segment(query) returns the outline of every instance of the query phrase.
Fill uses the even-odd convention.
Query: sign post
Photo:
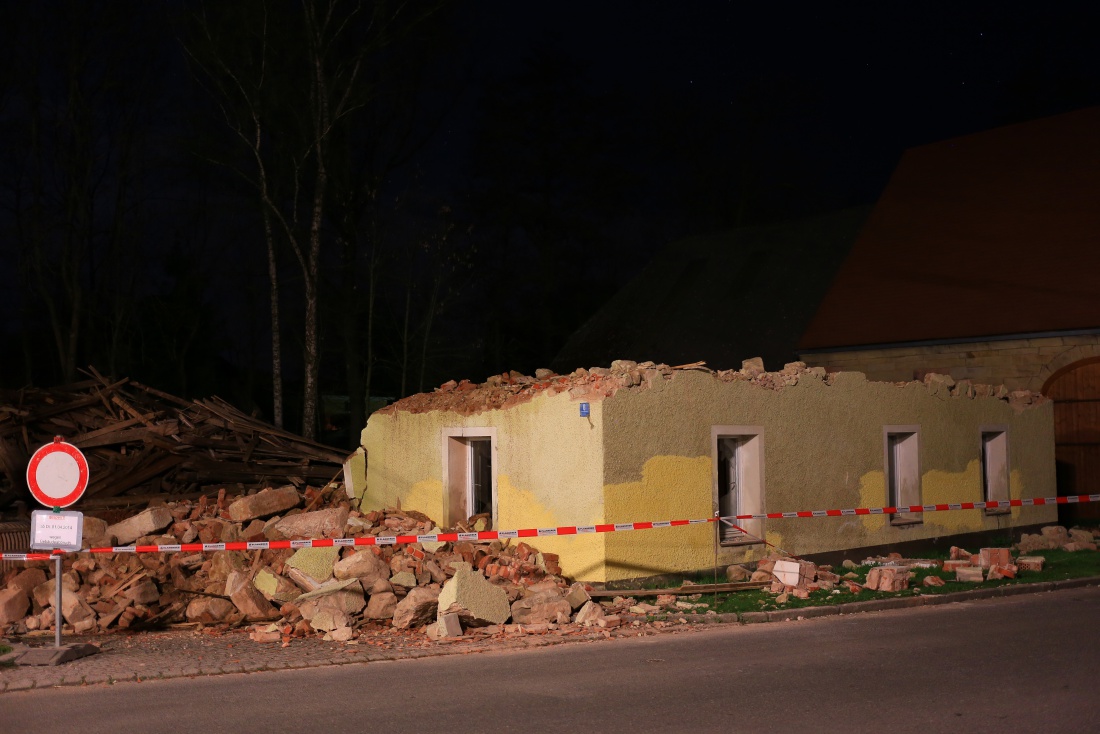
[[[62,571],[62,556],[64,551],[80,551],[82,543],[83,516],[81,512],[61,510],[78,501],[87,488],[89,476],[87,460],[77,447],[62,441],[61,436],[55,436],[53,442],[38,449],[31,458],[27,470],[27,480],[32,496],[50,510],[32,512],[30,543],[31,549],[52,550],[55,570],[55,650],[48,655],[32,654],[37,651],[30,651],[19,657],[18,664],[57,664],[98,652],[94,645],[71,645],[63,648],[61,644],[63,594]]]

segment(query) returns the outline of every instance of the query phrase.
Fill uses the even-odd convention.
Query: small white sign
[[[52,511],[37,510],[32,512],[30,543],[31,549],[44,550],[80,551],[82,545],[83,513],[75,511],[52,512]]]

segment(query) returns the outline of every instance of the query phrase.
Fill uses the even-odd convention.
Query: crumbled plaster
[[[700,371],[709,373],[722,382],[744,381],[761,388],[777,391],[796,385],[800,379],[817,379],[831,386],[840,376],[862,378],[862,373],[827,372],[824,367],[809,367],[803,362],[787,363],[781,371],[767,372],[760,357],[744,361],[741,369],[711,370],[702,362],[676,366],[616,359],[609,367],[579,368],[568,375],[559,375],[545,369],[538,369],[535,376],[527,376],[515,371],[491,376],[483,383],[477,385],[466,379],[446,382],[432,392],[412,395],[378,411],[384,415],[398,412],[423,413],[440,410],[466,415],[507,408],[528,402],[537,395],[567,392],[576,401],[599,401],[612,396],[619,390],[647,390],[662,381],[672,379],[679,371]],[[922,381],[904,381],[892,383],[901,388],[919,384],[938,397],[967,399],[990,397],[1006,401],[1018,412],[1048,401],[1041,394],[1023,390],[1010,391],[1005,387],[973,383],[969,380],[956,381],[948,375],[927,373]]]

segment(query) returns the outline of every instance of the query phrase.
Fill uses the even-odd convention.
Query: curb
[[[985,599],[1030,594],[1100,585],[1100,575],[1058,581],[1040,582],[1029,584],[1018,584],[925,596],[914,596],[890,599],[879,599],[833,605],[761,612],[746,612],[739,615],[725,614],[717,615],[720,619],[735,616],[740,624],[751,624],[788,621],[820,617],[939,605]]]

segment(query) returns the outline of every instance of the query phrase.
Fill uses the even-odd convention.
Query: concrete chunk
[[[228,508],[229,518],[236,522],[241,522],[270,516],[284,512],[297,506],[302,500],[297,490],[292,484],[278,489],[265,489],[255,494],[242,497],[231,504]]]
[[[393,617],[398,601],[396,594],[389,592],[384,592],[371,595],[370,599],[362,616],[367,619],[389,619]]]
[[[598,624],[600,620],[605,617],[605,613],[601,605],[593,601],[589,601],[583,605],[576,615],[575,620],[576,624],[587,626],[593,626]]]
[[[511,605],[511,614],[513,623],[518,624],[557,623],[559,614],[564,614],[567,620],[572,613],[572,608],[569,603],[556,589],[538,592],[519,599]]]
[[[283,538],[316,538],[339,537],[343,535],[349,512],[347,508],[330,508],[324,510],[295,514],[282,518],[270,528],[269,532]]]
[[[186,617],[190,622],[218,623],[226,620],[234,612],[235,606],[229,601],[224,599],[211,597],[199,597],[192,600],[188,605],[185,612]]]
[[[14,587],[0,591],[0,628],[8,624],[23,620],[30,608],[30,600],[28,595],[22,588]]]
[[[368,589],[377,579],[389,579],[391,571],[390,566],[370,550],[362,550],[354,553],[336,563],[333,568],[333,576],[338,579],[345,579],[358,578],[363,580],[362,585]]]
[[[571,609],[575,610],[580,608],[590,601],[591,597],[583,584],[578,582],[571,585],[565,597],[566,601],[569,602]]]
[[[298,570],[320,585],[332,578],[334,567],[339,557],[340,547],[323,547],[319,548],[300,548],[285,562],[284,566]]]
[[[106,529],[108,534],[114,536],[120,545],[127,545],[141,537],[155,533],[165,528],[174,521],[171,512],[166,506],[159,506],[150,508],[132,517],[110,526]]]
[[[956,569],[956,580],[960,582],[970,582],[979,583],[984,581],[983,569],[975,566],[961,567]]]
[[[507,593],[504,589],[489,583],[481,574],[474,571],[468,562],[453,562],[454,575],[443,587],[438,601],[440,618],[443,614],[458,613],[465,626],[482,626],[505,623],[510,616],[510,610]]]
[[[226,580],[226,593],[230,598],[235,607],[247,617],[254,619],[259,619],[275,616],[278,612],[264,597],[262,593],[254,586],[247,572],[233,571]]]
[[[404,599],[397,604],[393,613],[393,627],[401,629],[406,629],[427,624],[436,617],[440,590],[428,587],[417,587],[410,590]]]

